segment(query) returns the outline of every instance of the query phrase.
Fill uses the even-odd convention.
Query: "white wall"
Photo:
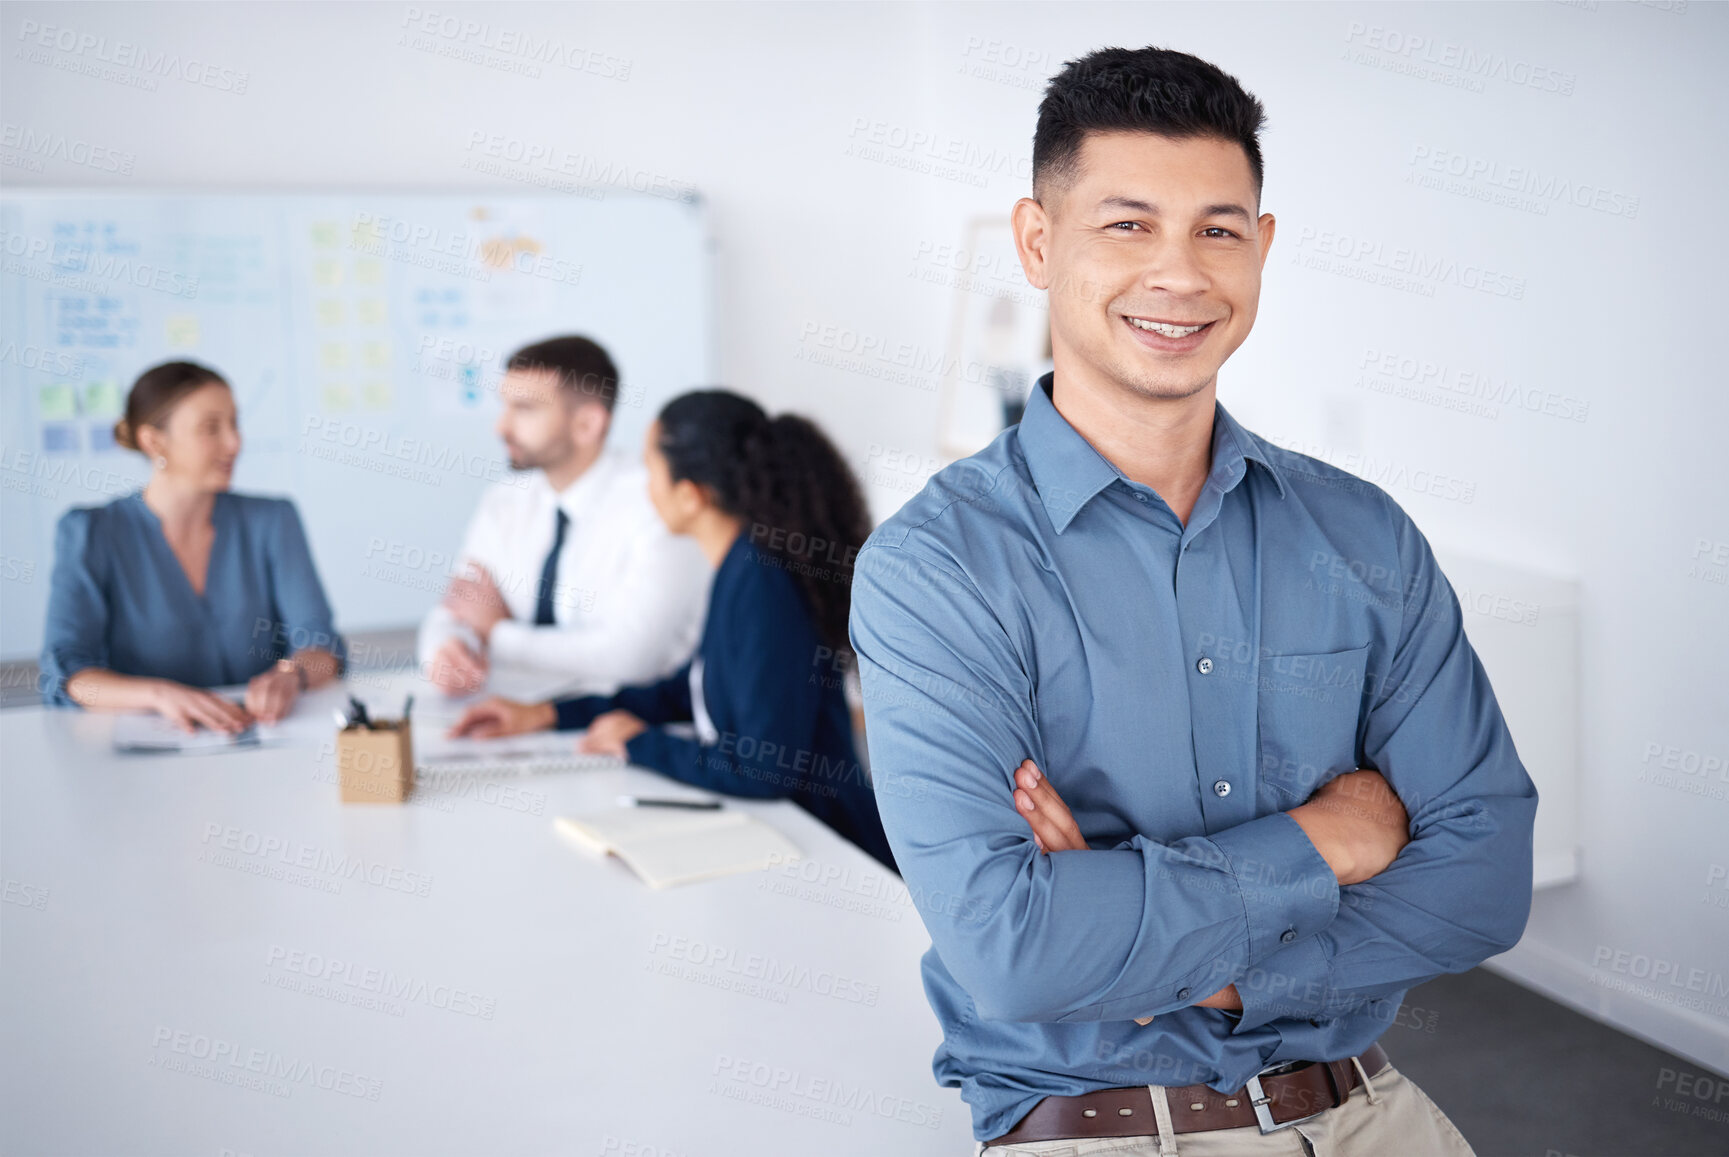
[[[1729,863],[1729,673],[1729,496],[1720,455],[1729,407],[1705,334],[1717,325],[1728,246],[1715,209],[1729,172],[1722,155],[1729,9],[1695,3],[1518,5],[721,6],[439,5],[436,12],[589,48],[595,74],[544,65],[538,79],[405,44],[410,5],[8,4],[3,24],[5,132],[60,133],[134,155],[127,178],[51,160],[38,173],[7,159],[7,183],[182,188],[528,188],[465,168],[472,134],[500,134],[706,191],[717,231],[719,363],[725,383],[821,418],[868,476],[889,449],[922,457],[935,451],[936,394],[809,361],[811,327],[837,326],[928,357],[942,355],[951,291],[919,280],[919,253],[960,242],[966,219],[1003,212],[1022,193],[1039,82],[1064,60],[1101,44],[1159,44],[1195,52],[1234,73],[1268,105],[1266,208],[1280,218],[1255,335],[1224,371],[1220,397],[1256,430],[1364,470],[1392,491],[1438,544],[1577,579],[1582,593],[1582,880],[1538,896],[1525,942],[1501,964],[1559,997],[1719,1069],[1729,1069],[1729,888],[1718,878]],[[244,95],[164,77],[150,93],[77,71],[97,49],[19,57],[29,20],[245,72]],[[1473,413],[1381,390],[1399,378],[1359,383],[1368,350],[1439,364],[1452,387],[1466,371],[1538,403]],[[1452,154],[1493,164],[1500,179],[1603,191],[1596,209],[1533,193],[1511,206],[1481,177],[1437,190],[1412,183],[1413,160]],[[848,155],[877,121],[889,137],[924,133],[967,180]],[[1455,279],[1416,275],[1415,290],[1364,283],[1407,249]],[[881,486],[872,493],[881,516],[905,495]],[[1488,268],[1499,294],[1466,287]]]

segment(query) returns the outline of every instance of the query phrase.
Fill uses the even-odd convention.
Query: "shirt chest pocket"
[[[1258,800],[1264,811],[1282,811],[1306,801],[1318,787],[1340,774],[1355,769],[1358,728],[1368,644],[1356,648],[1330,652],[1263,655],[1260,664],[1258,690]]]

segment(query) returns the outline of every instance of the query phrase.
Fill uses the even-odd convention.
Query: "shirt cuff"
[[[1281,811],[1214,834],[1210,839],[1225,857],[1246,907],[1248,932],[1248,963],[1252,966],[1287,946],[1309,938],[1331,924],[1339,905],[1339,886],[1334,874],[1297,822]]]
[[[417,658],[422,665],[430,665],[438,651],[447,640],[454,639],[462,640],[475,654],[484,654],[486,649],[472,630],[446,612],[439,617],[446,621],[430,620],[423,625],[417,637]]]
[[[526,649],[525,645],[535,627],[514,619],[500,619],[490,630],[485,649],[491,661],[508,665],[517,661]],[[477,643],[479,637],[468,631]]]
[[[584,696],[573,698],[553,700],[556,720],[555,730],[563,731],[583,729],[597,716],[610,707],[611,699],[605,696]]]
[[[661,727],[650,726],[626,742],[625,747],[627,763],[633,766],[648,768],[662,772],[672,764],[668,754],[668,735]]]
[[[1235,983],[1243,1006],[1241,1019],[1232,1030],[1233,1035],[1249,1032],[1279,1018],[1317,1018],[1328,1008],[1332,992],[1330,960],[1318,935],[1288,945],[1252,966],[1246,976]]]

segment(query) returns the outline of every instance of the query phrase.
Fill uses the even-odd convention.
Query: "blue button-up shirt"
[[[922,963],[926,992],[945,1032],[933,1066],[940,1084],[961,1086],[980,1140],[1004,1134],[1043,1097],[1125,1086],[1203,1084],[1227,1094],[1263,1068],[1288,1061],[1340,1059],[1366,1050],[1397,1015],[1406,989],[1442,973],[1463,971],[1516,943],[1529,915],[1536,791],[1518,758],[1487,678],[1463,631],[1459,603],[1413,521],[1376,485],[1253,436],[1217,406],[1210,472],[1186,526],[1153,489],[1129,480],[1070,426],[1051,402],[1049,374],[1033,390],[1022,420],[978,454],[947,467],[872,535],[857,559],[850,629],[862,680],[872,776],[887,836],[934,944]],[[1410,841],[1386,871],[1344,888],[1288,812],[1338,773],[1377,768],[1410,813]],[[1013,772],[1031,757],[1070,807],[1090,850],[1039,854],[1013,801]],[[1193,1005],[1233,982],[1243,999],[1241,1015]]]

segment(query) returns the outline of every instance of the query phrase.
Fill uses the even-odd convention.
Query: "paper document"
[[[801,855],[799,849],[777,830],[741,810],[703,811],[651,808],[618,808],[555,818],[556,830],[594,855],[616,855],[652,888],[658,889],[727,875],[760,870]]]
[[[579,732],[537,732],[500,738],[446,738],[449,723],[427,720],[424,726],[416,725],[412,738],[417,770],[422,775],[458,774],[488,775],[507,774],[530,774],[577,770],[622,768],[626,763],[618,757],[578,753]]]
[[[200,728],[192,733],[185,732],[162,716],[154,713],[115,715],[112,737],[113,746],[116,751],[128,753],[205,753],[261,746],[263,739],[256,724],[233,734]]]

